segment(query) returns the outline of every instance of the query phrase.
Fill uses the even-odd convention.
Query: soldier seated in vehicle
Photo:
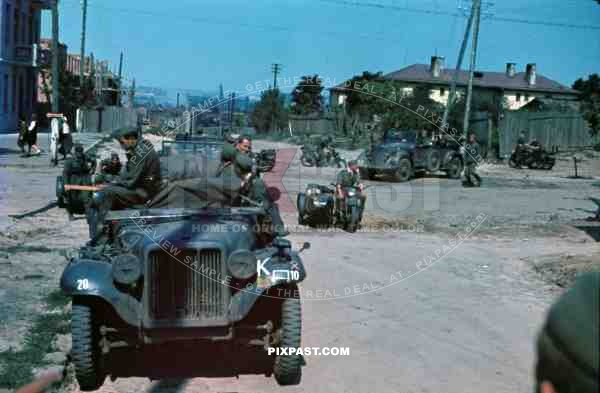
[[[345,197],[344,194],[344,188],[354,187],[358,188],[359,192],[358,195],[361,202],[359,220],[361,220],[366,202],[366,195],[363,193],[364,189],[364,185],[361,181],[358,163],[355,159],[348,162],[347,167],[343,169],[337,174],[336,181],[336,210],[340,210],[341,204]]]
[[[225,177],[235,177],[241,180],[244,193],[249,199],[261,204],[267,213],[270,219],[270,225],[275,236],[286,236],[289,234],[285,229],[284,224],[277,207],[268,192],[264,184],[260,178],[252,176],[254,163],[251,158],[244,154],[237,151],[230,146],[225,146],[223,152],[222,157],[224,162],[222,170],[219,172],[219,176]]]
[[[96,193],[93,199],[88,217],[88,223],[90,227],[90,234],[91,240],[89,244],[93,246],[99,243],[103,233],[103,226],[104,218],[110,210],[116,210],[130,208],[136,205],[141,205],[153,198],[160,188],[161,182],[160,159],[151,142],[139,137],[139,130],[135,128],[128,128],[117,131],[114,135],[120,142],[122,148],[126,151],[127,161],[124,172],[120,176]]]

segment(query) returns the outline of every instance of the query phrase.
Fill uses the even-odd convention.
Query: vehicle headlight
[[[356,195],[355,191],[348,191],[347,194],[349,197],[355,196]]]
[[[251,278],[256,273],[256,269],[257,263],[256,256],[251,251],[247,250],[237,250],[232,253],[229,257],[227,263],[228,268],[233,277],[237,279],[244,280]]]
[[[142,273],[140,260],[134,254],[121,254],[111,259],[113,278],[117,283],[125,285],[130,285],[136,282],[141,277]]]
[[[311,196],[318,195],[322,192],[321,191],[319,188],[308,188],[306,194],[308,195],[306,196]]]

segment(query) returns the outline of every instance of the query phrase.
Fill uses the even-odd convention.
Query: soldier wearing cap
[[[600,272],[592,272],[580,276],[576,283],[553,304],[548,313],[544,324],[538,335],[536,344],[537,360],[535,370],[535,376],[536,384],[535,393],[596,393],[600,391],[600,375],[599,371],[600,357]]]
[[[276,236],[285,236],[289,233],[285,229],[284,224],[277,207],[268,192],[264,184],[260,178],[252,176],[254,163],[251,157],[248,155],[236,150],[235,147],[226,144],[223,150],[222,158],[223,160],[222,169],[219,171],[218,176],[234,178],[240,179],[242,183],[242,188],[249,198],[261,204],[269,216],[271,221],[273,232]]]
[[[96,245],[98,239],[102,236],[104,218],[109,210],[125,209],[134,205],[143,204],[153,198],[160,188],[161,182],[160,159],[151,142],[141,138],[138,128],[128,128],[117,131],[113,136],[120,142],[122,148],[126,151],[127,161],[124,172],[95,195],[88,219],[90,227],[91,245]]]
[[[336,181],[336,202],[338,209],[344,197],[343,188],[355,187],[359,190],[358,194],[361,202],[360,211],[360,219],[361,221],[366,201],[366,195],[363,194],[364,186],[361,182],[358,163],[355,159],[348,162],[347,167],[343,169],[337,174]]]

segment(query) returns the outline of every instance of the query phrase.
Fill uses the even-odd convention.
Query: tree
[[[600,130],[600,78],[598,74],[591,74],[586,81],[580,78],[574,82],[572,88],[579,91],[580,95],[579,97],[581,101],[580,108],[582,114],[589,126],[591,136],[597,136]]]
[[[382,129],[395,128],[420,129],[432,130],[437,129],[437,124],[431,118],[431,114],[438,114],[444,110],[441,104],[430,98],[431,94],[431,89],[425,85],[419,85],[413,88],[412,94],[406,95],[405,98],[397,99],[399,104],[389,103],[390,107],[388,112],[383,115],[382,124]]]
[[[284,107],[284,98],[280,93],[279,89],[276,88],[267,90],[261,93],[261,98],[251,115],[251,120],[254,127],[258,132],[266,132],[271,130],[284,128],[287,123],[287,112]]]
[[[322,79],[316,74],[313,76],[303,76],[298,84],[292,92],[292,111],[296,114],[304,114],[323,113],[323,102],[322,91],[324,87],[322,85]]]

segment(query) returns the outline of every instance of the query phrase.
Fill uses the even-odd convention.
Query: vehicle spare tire
[[[394,177],[396,181],[401,182],[408,181],[410,178],[412,170],[412,166],[410,160],[407,158],[401,158],[397,163],[394,173]]]
[[[440,167],[441,163],[441,156],[440,152],[436,150],[431,150],[429,156],[428,155],[427,166],[427,170],[432,173],[438,171]]]

